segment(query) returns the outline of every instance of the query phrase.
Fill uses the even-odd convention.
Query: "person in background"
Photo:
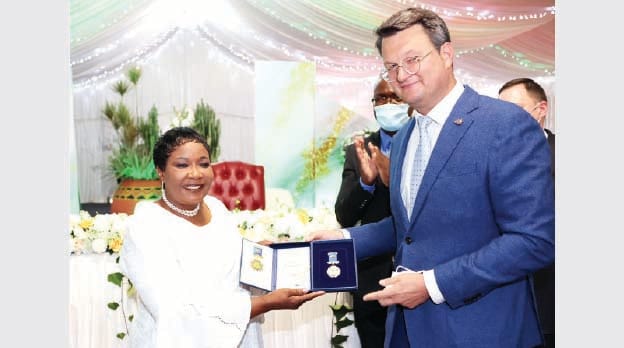
[[[395,271],[392,276],[381,280],[382,289],[368,294],[363,298],[388,306],[385,348],[416,347],[473,347],[477,348],[534,347],[542,343],[530,280],[531,274],[554,261],[554,195],[548,145],[536,122],[523,110],[507,102],[481,95],[457,81],[453,71],[455,54],[447,25],[436,12],[418,7],[400,10],[377,27],[377,47],[384,65],[382,76],[402,100],[414,108],[416,113],[394,136],[390,158],[390,203],[392,215],[378,222],[339,230],[323,230],[310,233],[306,240],[352,238],[358,259],[394,252]]]
[[[365,138],[357,137],[354,143],[347,146],[341,184],[335,205],[336,218],[342,227],[350,227],[379,221],[391,214],[387,178],[387,164],[383,165],[381,171],[386,173],[381,175],[376,161],[387,163],[393,136],[408,120],[408,105],[402,102],[385,80],[382,79],[376,83],[372,100],[374,117],[381,128]],[[381,289],[379,280],[389,277],[393,269],[392,252],[364,259],[358,262],[358,289],[352,293],[355,325],[363,348],[378,348],[383,347],[385,332],[386,308],[375,302],[363,301],[362,297],[367,293]],[[360,160],[356,154],[356,147],[362,148],[370,146],[370,156]],[[381,176],[386,176],[386,183],[382,180]]]
[[[517,78],[507,82],[499,89],[499,99],[511,102],[519,106],[532,115],[539,123],[550,146],[551,158],[551,172],[554,180],[555,174],[555,134],[544,127],[545,118],[548,113],[548,103],[546,94],[543,88],[533,80],[529,78]],[[534,286],[540,323],[544,336],[545,348],[555,348],[555,261],[552,264],[536,272],[533,276]]]
[[[553,178],[555,175],[555,134],[550,130],[545,127],[545,120],[548,114],[548,102],[546,94],[543,87],[530,78],[518,78],[506,82],[499,90],[499,99],[511,102],[521,107],[526,111],[537,121],[544,132],[549,144],[551,153],[551,167]]]
[[[119,262],[121,270],[137,289],[139,307],[129,332],[131,347],[213,347],[223,348],[246,347],[262,347],[261,332],[257,323],[250,325],[250,319],[274,309],[295,309],[305,302],[323,294],[319,292],[306,293],[304,289],[280,289],[261,296],[252,296],[239,283],[242,238],[230,213],[219,199],[206,195],[214,177],[209,156],[209,147],[204,138],[191,128],[177,127],[165,132],[156,143],[153,153],[153,159],[162,184],[162,198],[155,202],[143,201],[137,204],[134,214],[130,215]]]

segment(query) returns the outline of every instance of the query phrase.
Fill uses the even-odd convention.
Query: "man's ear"
[[[450,68],[453,66],[454,50],[453,45],[449,42],[445,42],[440,48],[440,55],[442,58],[444,62],[444,64],[446,68]]]
[[[546,101],[540,101],[538,105],[538,109],[540,110],[542,117],[543,118],[545,119],[548,113],[548,105]]]
[[[544,124],[546,118],[548,114],[548,105],[546,101],[542,101],[540,102],[539,103],[537,109],[539,112],[539,119],[538,121],[543,128]]]

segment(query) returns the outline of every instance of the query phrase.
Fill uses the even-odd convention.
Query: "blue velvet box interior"
[[[275,249],[298,247],[309,244],[310,250],[310,258],[311,290],[316,291],[320,290],[330,292],[351,291],[356,290],[358,286],[356,255],[352,239],[341,239],[339,240],[322,240],[309,242],[279,243],[272,244],[271,247]],[[337,261],[334,265],[340,269],[339,275],[335,277],[330,277],[328,271],[333,261]],[[330,253],[335,253],[336,257],[335,260],[330,260]]]

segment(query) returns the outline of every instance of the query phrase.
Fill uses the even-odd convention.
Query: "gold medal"
[[[252,260],[250,263],[252,269],[259,272],[263,270],[263,266],[262,249],[257,247],[254,247],[254,255]]]

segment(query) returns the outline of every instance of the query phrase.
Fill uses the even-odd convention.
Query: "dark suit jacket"
[[[358,258],[395,251],[395,264],[414,270],[432,270],[445,302],[437,305],[429,300],[411,310],[394,305],[389,307],[386,329],[386,347],[401,347],[408,344],[413,347],[471,347],[488,348],[511,347],[534,347],[542,342],[529,275],[554,261],[554,193],[548,144],[539,126],[529,114],[516,105],[480,95],[467,86],[444,124],[433,149],[412,210],[412,220],[408,220],[405,205],[401,197],[400,185],[408,141],[416,122],[411,120],[394,136],[390,160],[390,196],[392,216],[375,223],[349,228]],[[405,326],[405,330],[394,330],[395,326]]]
[[[554,335],[555,331],[555,313],[554,309],[555,305],[555,262],[538,271],[534,275],[534,286],[540,323],[543,333],[549,335]],[[543,129],[546,133],[551,155],[551,171],[553,179],[555,178],[555,134],[547,129]]]
[[[376,222],[390,215],[389,189],[378,178],[375,183],[375,189],[373,195],[362,188],[359,181],[360,175],[357,156],[354,145],[350,144],[346,149],[345,161],[342,174],[342,182],[335,206],[336,217],[342,227],[351,227],[359,223],[364,224]],[[391,276],[392,266],[392,252],[358,261],[358,289],[353,292],[354,315],[355,323],[363,348],[374,347],[383,347],[385,321],[387,309],[375,301],[366,302],[361,299],[367,293],[382,289],[377,281]],[[378,130],[365,139],[366,146],[370,142],[380,147],[381,138]]]
[[[544,130],[547,135],[547,140],[550,148],[551,156],[551,170],[553,178],[554,180],[555,174],[555,134],[550,131],[551,130],[545,129]]]

